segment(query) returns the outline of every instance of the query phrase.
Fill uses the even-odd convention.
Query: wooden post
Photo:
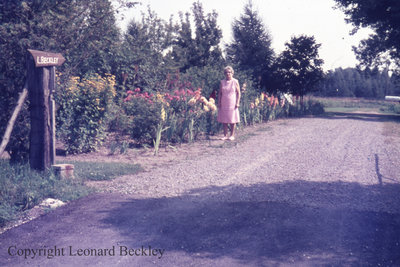
[[[29,156],[30,168],[42,171],[50,168],[54,164],[55,156],[55,136],[54,107],[54,103],[52,94],[55,87],[55,66],[61,65],[65,60],[62,55],[47,52],[32,50],[28,50],[32,57],[28,56],[27,64],[28,74],[28,85],[30,104],[31,130],[30,135],[30,152]]]
[[[51,153],[50,157],[51,165],[55,165],[56,149],[56,129],[55,112],[56,110],[54,97],[55,89],[55,67],[53,66],[51,67],[50,68],[50,80],[49,84],[50,96],[49,100],[50,106],[50,120],[51,130],[50,128],[51,134],[51,145],[50,143],[51,149]]]

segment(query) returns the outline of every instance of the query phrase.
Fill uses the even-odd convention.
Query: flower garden
[[[207,90],[193,86],[191,82],[185,81],[183,79],[167,80],[161,88],[151,91],[138,88],[122,88],[116,89],[115,77],[111,75],[104,77],[95,74],[81,79],[73,77],[64,82],[60,74],[58,80],[58,92],[56,99],[58,105],[57,114],[57,138],[63,142],[67,153],[85,153],[94,151],[106,141],[107,134],[113,133],[118,139],[129,138],[129,143],[142,146],[152,146],[156,155],[160,146],[188,142],[218,134],[222,128],[216,119],[218,111],[216,103],[217,89]],[[284,117],[295,116],[306,113],[318,113],[323,112],[323,107],[311,101],[305,105],[301,105],[298,99],[282,93],[280,96],[259,92],[244,83],[241,87],[242,92],[240,112],[241,122],[238,126],[240,128]]]

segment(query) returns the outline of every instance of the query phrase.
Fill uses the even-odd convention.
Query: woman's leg
[[[230,124],[231,132],[231,136],[234,136],[235,134],[235,124],[233,123],[234,124]]]
[[[227,123],[223,123],[223,125],[224,137],[227,137],[228,131],[228,124]]]

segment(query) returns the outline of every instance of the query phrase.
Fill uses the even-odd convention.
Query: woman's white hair
[[[232,67],[231,66],[227,66],[224,68],[224,72],[225,74],[228,70],[232,72],[233,75],[234,73],[234,71]]]

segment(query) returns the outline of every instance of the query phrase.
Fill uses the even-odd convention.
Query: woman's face
[[[224,73],[226,78],[226,80],[231,80],[233,76],[233,75],[232,71],[228,69],[228,71],[227,69]]]

